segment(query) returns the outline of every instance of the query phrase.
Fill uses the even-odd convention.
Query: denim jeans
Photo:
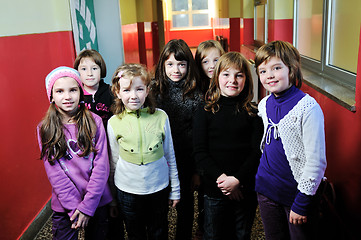
[[[234,240],[232,239],[243,240],[250,239],[251,231],[255,215],[257,204],[255,193],[240,201],[236,201],[224,198],[213,198],[206,195],[204,197],[204,232],[203,239],[206,240]]]
[[[296,225],[289,222],[290,207],[284,206],[274,201],[259,193],[258,192],[257,196],[260,209],[260,212],[264,228],[265,234],[267,240],[304,240],[317,239],[316,234],[316,229],[315,220],[314,214],[308,216],[307,223]]]
[[[142,240],[146,239],[151,240],[168,240],[168,221],[167,217],[168,213],[168,203],[169,189],[167,188],[156,193],[145,195],[138,195],[125,192],[118,189],[117,193],[119,205],[124,218],[129,240]]]

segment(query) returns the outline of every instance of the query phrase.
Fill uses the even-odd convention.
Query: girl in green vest
[[[168,203],[174,208],[180,200],[180,187],[168,115],[164,111],[155,108],[154,101],[149,92],[150,77],[145,67],[139,64],[124,64],[117,69],[112,80],[112,92],[116,98],[113,107],[114,116],[109,119],[107,129],[111,154],[110,161],[110,181],[113,188],[113,194],[117,202],[113,202],[112,215],[116,214],[116,204],[119,204],[124,219],[129,240],[138,239],[161,239],[168,240]]]

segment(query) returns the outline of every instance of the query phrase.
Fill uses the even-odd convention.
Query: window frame
[[[195,29],[200,29],[211,28],[211,24],[210,7],[210,0],[207,0],[208,4],[208,9],[206,10],[193,10],[192,7],[192,2],[195,0],[187,0],[188,2],[188,10],[182,11],[173,11],[173,5],[172,1],[176,1],[177,0],[172,0],[171,3],[171,12],[172,24],[171,29],[175,30],[186,29],[184,28],[190,29],[188,28]],[[173,16],[176,15],[184,15],[182,14],[188,15],[188,26],[176,27],[173,26]],[[196,14],[208,14],[208,25],[200,26],[194,26],[193,23],[193,15]]]
[[[255,0],[254,3],[254,44],[256,47],[260,47],[265,44],[268,43],[268,5],[267,0]],[[264,41],[259,41],[261,40],[257,39],[257,23],[258,25],[257,18],[257,11],[256,7],[263,5],[264,5],[264,39],[265,37]]]
[[[344,86],[349,88],[355,91],[356,83],[356,74],[329,64],[329,57],[330,53],[331,43],[330,39],[332,30],[332,9],[334,6],[334,0],[323,0],[322,32],[321,49],[321,56],[320,61],[315,60],[311,58],[301,54],[301,60],[302,66],[313,72],[319,73],[323,77],[329,78]],[[298,35],[299,13],[298,15],[299,7],[299,0],[294,0],[294,18],[293,25],[294,29],[293,34],[293,38],[294,46],[298,49]]]

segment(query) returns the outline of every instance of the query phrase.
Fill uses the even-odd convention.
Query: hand
[[[175,206],[180,202],[179,198],[178,200],[169,200],[169,205],[173,208],[177,207]]]
[[[307,216],[303,216],[296,213],[291,210],[290,213],[289,222],[296,225],[306,223],[307,221]]]
[[[88,222],[90,218],[91,217],[85,214],[84,214],[77,209],[72,216],[71,215],[70,221],[73,222],[71,228],[76,229],[81,228],[85,228],[88,224]]]
[[[110,206],[110,214],[109,212],[110,216],[110,217],[115,218],[119,215],[119,211],[117,206]]]
[[[237,201],[239,201],[243,199],[244,199],[242,192],[240,189],[236,189],[233,191],[228,195],[229,199]]]
[[[233,191],[238,190],[239,190],[239,180],[233,176],[226,176],[228,177],[222,178],[219,181],[220,177],[217,179],[217,185],[220,189],[224,195],[230,195]]]
[[[198,190],[199,187],[201,183],[200,175],[196,174],[193,174],[192,178],[191,187],[192,191],[194,191]]]

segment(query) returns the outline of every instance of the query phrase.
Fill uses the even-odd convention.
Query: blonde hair
[[[119,79],[122,77],[129,79],[131,85],[134,77],[140,77],[146,86],[149,88],[150,86],[151,79],[146,67],[140,64],[123,64],[117,68],[113,76],[111,90],[114,96],[117,96],[120,89]],[[117,97],[115,97],[114,102],[111,107],[112,112],[116,115],[123,113],[126,109],[122,100]],[[155,103],[152,95],[150,91],[145,101],[144,106],[148,108],[148,112],[152,115],[155,111]]]
[[[249,115],[255,115],[256,111],[256,106],[252,103],[253,95],[253,84],[252,77],[248,60],[239,52],[228,52],[221,56],[217,63],[213,77],[211,78],[210,87],[206,93],[205,100],[205,105],[204,109],[207,111],[211,111],[215,113],[219,111],[219,107],[218,102],[220,98],[221,94],[219,84],[219,76],[222,71],[232,67],[240,70],[244,74],[245,80],[245,84],[243,89],[239,95],[240,101],[237,106],[237,112],[242,108],[246,110]]]
[[[303,76],[301,70],[301,64],[300,59],[301,61],[300,55],[297,49],[291,44],[287,42],[281,41],[274,41],[264,45],[258,49],[256,53],[255,60],[255,66],[257,70],[257,74],[259,78],[259,72],[258,68],[263,62],[267,62],[272,57],[276,57],[280,59],[289,69],[289,80],[291,84],[296,86],[297,88],[301,88],[303,79]]]

